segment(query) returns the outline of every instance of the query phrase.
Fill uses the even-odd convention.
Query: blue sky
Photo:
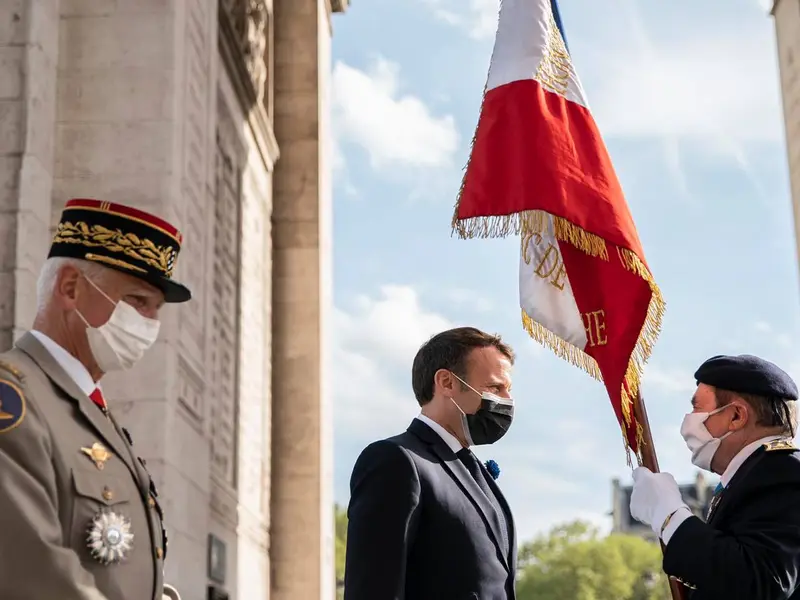
[[[498,0],[373,0],[354,2],[346,15],[335,18],[331,89],[334,138],[334,245],[335,293],[332,364],[335,417],[335,496],[338,503],[347,503],[349,474],[360,450],[371,441],[403,431],[418,410],[410,388],[410,365],[417,348],[432,334],[453,325],[472,325],[500,333],[519,350],[514,382],[517,416],[510,433],[495,446],[477,448],[481,458],[494,458],[503,469],[499,482],[512,505],[523,540],[566,520],[584,518],[608,527],[612,477],[630,481],[619,430],[602,385],[530,340],[518,321],[518,240],[461,240],[450,236],[450,218],[478,112],[493,43]],[[749,352],[775,361],[800,379],[797,264],[772,19],[760,0],[617,1],[561,0],[560,6],[572,57],[624,188],[648,260],[668,304],[661,338],[645,371],[644,391],[662,469],[687,482],[696,475],[678,431],[694,388],[693,370],[712,354]]]

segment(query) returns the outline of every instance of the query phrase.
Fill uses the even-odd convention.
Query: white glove
[[[181,596],[174,587],[168,584],[164,584],[163,589],[162,600],[181,600]]]
[[[656,535],[660,535],[662,526],[667,517],[685,505],[678,486],[673,476],[668,473],[655,473],[644,467],[639,467],[633,471],[633,488],[630,503],[630,512],[632,517],[652,528]]]

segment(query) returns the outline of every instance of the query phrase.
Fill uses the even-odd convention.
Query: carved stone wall
[[[212,473],[231,488],[236,488],[237,428],[239,389],[238,383],[240,338],[239,331],[240,316],[241,206],[241,178],[244,149],[236,133],[236,128],[227,112],[219,111],[218,118],[216,153],[216,189],[215,198],[213,260],[214,264],[211,309],[211,359],[214,401],[211,406],[210,437]]]
[[[264,104],[265,100],[271,100],[271,85],[268,84],[272,37],[271,0],[220,0],[221,26],[234,42],[233,49],[236,55],[236,61],[241,67],[252,96],[243,100]],[[270,112],[269,101],[265,107]]]
[[[214,473],[232,463],[233,471],[223,480],[215,474],[212,478],[212,516],[217,535],[225,539],[235,560],[229,561],[225,590],[233,594],[256,598],[269,598],[269,533],[271,393],[271,168],[277,158],[277,145],[263,103],[271,94],[271,83],[253,61],[247,62],[248,53],[259,52],[262,66],[269,61],[263,54],[269,29],[267,3],[223,3],[220,8],[220,54],[217,108],[217,206],[216,231],[214,331],[218,332],[216,370],[226,389],[218,392],[237,399],[233,410],[221,406],[211,421],[222,421],[212,427]],[[265,12],[231,14],[231,10],[260,6]],[[264,38],[260,41],[251,38],[256,33]],[[236,343],[228,343],[236,331]],[[262,102],[256,100],[256,87]]]
[[[276,39],[273,0],[170,0],[113,2],[92,0],[12,0],[0,4],[0,135],[0,345],[7,347],[13,336],[32,325],[36,277],[50,242],[49,230],[69,197],[95,197],[136,206],[174,222],[186,239],[174,276],[193,290],[192,302],[163,308],[160,341],[133,370],[104,378],[103,385],[116,414],[130,431],[160,490],[170,540],[165,579],[177,586],[185,600],[207,598],[209,533],[222,560],[213,580],[236,600],[284,597],[299,600],[324,597],[330,562],[328,471],[318,457],[330,451],[321,421],[327,420],[318,392],[321,379],[320,296],[316,206],[329,200],[318,188],[329,184],[320,173],[318,116],[328,100],[314,97],[314,60],[322,60],[327,70],[327,45],[317,41],[329,35],[329,0],[283,0],[285,34]],[[280,232],[273,235],[272,173],[280,152],[272,125],[278,113],[273,63],[280,44],[284,76],[281,102],[284,140],[290,151],[284,171]],[[284,403],[300,401],[298,411],[283,410],[281,423],[272,428],[273,389]],[[278,290],[273,293],[273,246],[281,249]],[[273,580],[270,543],[276,556],[274,580],[293,583],[270,590]],[[286,315],[286,323],[274,344],[272,326]],[[272,537],[271,509],[284,521]],[[273,315],[273,297],[280,299],[280,314]],[[273,445],[272,431],[287,433]],[[273,367],[274,347],[283,358]],[[305,88],[296,90],[290,84],[298,78]],[[273,488],[284,488],[273,503]]]
[[[54,175],[54,145],[57,63],[59,40],[59,4],[57,0],[27,0],[0,4],[0,18],[3,24],[0,28],[0,108],[0,350],[7,350],[21,331],[31,326],[36,311],[35,286],[37,275],[49,247],[49,236],[51,192]]]

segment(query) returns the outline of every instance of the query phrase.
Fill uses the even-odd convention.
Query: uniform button
[[[107,501],[109,501],[113,499],[114,495],[112,490],[107,487],[105,487],[102,493],[103,498]]]
[[[156,556],[159,560],[163,558],[163,551],[161,548],[157,548],[156,552]]]
[[[154,508],[155,506],[155,501],[153,497],[151,495],[148,499],[148,503],[151,508]]]

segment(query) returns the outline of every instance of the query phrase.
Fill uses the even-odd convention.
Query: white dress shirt
[[[40,342],[67,374],[88,397],[96,389],[100,387],[93,379],[82,363],[49,337],[38,331],[32,329],[31,334]]]
[[[454,453],[456,453],[463,449],[461,442],[454,436],[438,423],[423,414],[419,414],[416,418],[426,424],[437,433]]]
[[[720,483],[722,484],[723,488],[727,486],[742,464],[761,446],[766,443],[776,440],[781,439],[786,436],[774,435],[762,438],[751,443],[746,446],[736,454],[722,474]],[[676,511],[664,531],[661,538],[666,545],[682,523],[687,519],[694,515],[688,507],[683,507]]]

